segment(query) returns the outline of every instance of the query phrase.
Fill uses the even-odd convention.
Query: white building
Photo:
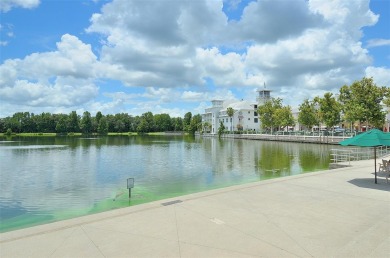
[[[386,132],[390,132],[390,107],[385,107],[384,105],[385,113],[386,111],[385,123],[383,129]]]
[[[241,100],[242,101],[226,100],[212,100],[212,106],[206,109],[204,114],[202,114],[202,121],[203,123],[207,122],[210,126],[207,131],[212,134],[217,134],[220,122],[222,122],[227,131],[231,131],[248,130],[256,131],[260,130],[261,126],[260,120],[257,113],[257,109],[259,105],[263,105],[266,101],[270,99],[270,90],[263,89],[265,90],[258,90],[257,102],[253,102]],[[230,106],[234,111],[233,117],[228,117],[227,110]]]

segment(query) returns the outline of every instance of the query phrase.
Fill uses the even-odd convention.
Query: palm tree
[[[208,132],[210,131],[211,124],[208,122],[204,122],[203,125],[203,131],[207,133]]]
[[[234,109],[232,107],[228,107],[227,110],[227,115],[229,116],[231,123],[230,131],[232,131],[232,118],[234,114]]]

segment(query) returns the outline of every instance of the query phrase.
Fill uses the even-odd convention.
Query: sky
[[[10,116],[17,112],[31,112],[37,114],[44,112],[67,114],[74,110],[80,115],[87,110],[94,116],[99,110],[104,114],[126,113],[136,116],[150,111],[154,114],[168,113],[172,117],[183,117],[185,113],[202,114],[213,99],[256,100],[256,90],[266,88],[272,91],[271,96],[282,98],[284,105],[290,105],[295,111],[304,99],[312,99],[329,91],[336,94],[343,85],[349,85],[365,77],[372,77],[377,85],[390,87],[390,0],[169,0],[0,0],[0,117]]]

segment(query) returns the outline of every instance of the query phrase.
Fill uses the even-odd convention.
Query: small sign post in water
[[[134,178],[128,178],[127,181],[127,187],[129,190],[129,198],[131,198],[131,190],[134,186]]]

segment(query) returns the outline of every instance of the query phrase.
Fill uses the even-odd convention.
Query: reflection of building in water
[[[256,178],[267,178],[277,176],[284,176],[298,174],[304,172],[328,169],[329,161],[330,145],[303,144],[280,142],[256,141],[237,140],[227,139],[220,140],[214,137],[205,137],[202,141],[203,148],[207,150],[204,154],[204,159],[210,160],[211,169],[213,174],[219,174],[232,173],[236,176],[245,174],[250,175]],[[234,180],[240,180],[240,178],[234,178]]]
[[[383,129],[386,132],[390,132],[390,107],[387,107],[383,106],[383,110],[384,109],[386,113],[385,122]]]
[[[261,123],[258,116],[257,111],[258,106],[263,104],[271,98],[270,90],[268,90],[264,87],[265,88],[257,91],[258,95],[256,98],[257,102],[229,100],[212,100],[212,106],[206,109],[204,114],[202,114],[202,122],[206,122],[210,125],[207,131],[213,134],[217,134],[221,122],[228,131],[251,130],[256,131],[260,129]],[[234,111],[233,117],[229,117],[227,113],[228,108],[232,108]]]

